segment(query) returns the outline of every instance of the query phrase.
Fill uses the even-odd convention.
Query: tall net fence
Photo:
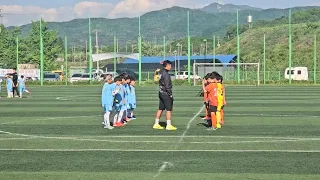
[[[162,67],[160,63],[164,58],[173,62],[172,77],[176,78],[182,72],[193,73],[193,65],[198,63],[219,64],[217,63],[236,64],[254,63],[259,64],[259,71],[256,69],[236,68],[221,72],[225,79],[236,84],[249,84],[258,72],[260,79],[259,84],[289,84],[300,82],[316,84],[320,83],[318,63],[320,23],[320,9],[316,7],[309,7],[286,9],[250,10],[233,11],[222,13],[205,12],[200,9],[190,9],[175,7],[143,14],[139,17],[114,19],[100,18],[94,12],[94,8],[81,14],[65,12],[48,12],[18,13],[11,10],[9,6],[0,6],[0,16],[1,20],[0,33],[0,78],[4,78],[13,68],[17,68],[20,73],[27,71],[30,79],[41,82],[42,86],[49,79],[45,76],[49,74],[59,74],[59,78],[54,79],[60,83],[69,84],[73,75],[78,74],[90,75],[90,82],[99,81],[104,73],[128,73],[137,78],[139,83],[154,82],[157,69]],[[93,57],[97,55],[107,54],[106,58],[95,61]],[[307,75],[298,74],[300,70],[294,68],[306,68]],[[183,79],[193,85],[193,79],[189,76]],[[286,73],[287,68],[293,73]],[[202,78],[204,74],[198,74]]]

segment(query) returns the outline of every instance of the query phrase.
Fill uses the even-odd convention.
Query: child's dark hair
[[[127,80],[131,80],[131,76],[127,75],[123,77],[125,78],[123,79]]]
[[[24,78],[23,74],[22,76],[21,74],[21,78]]]
[[[136,78],[132,76],[130,77],[130,81],[136,81]]]
[[[120,76],[118,76],[114,78],[114,82],[117,82],[122,81],[123,78]]]

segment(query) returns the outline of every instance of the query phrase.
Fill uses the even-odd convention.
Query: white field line
[[[9,122],[1,123],[1,125],[5,125],[19,123],[23,122],[36,121],[47,121],[52,120],[65,119],[80,118],[95,117],[102,116],[100,115],[94,115],[90,116],[78,116],[62,117],[57,117],[47,118],[37,119],[23,120],[13,121]]]
[[[320,150],[246,150],[242,149],[238,150],[222,150],[224,149],[216,150],[189,150],[171,150],[165,149],[161,150],[157,150],[137,149],[15,149],[11,149],[1,148],[0,151],[27,151],[46,152],[86,152],[101,151],[108,152],[106,151],[113,152],[234,152],[238,153],[253,152],[263,152],[290,153],[320,153]]]
[[[190,128],[191,124],[200,114],[204,109],[204,106],[202,106],[200,110],[190,119],[185,130],[179,140],[176,144],[175,148],[174,148],[175,150],[179,148],[179,146],[182,142],[187,133]],[[161,173],[165,171],[165,170],[169,163],[172,167],[173,165],[174,164],[167,162],[163,162],[162,166],[158,169],[157,173],[153,176],[153,179],[156,179]]]
[[[271,117],[303,117],[316,118],[320,118],[320,116],[313,115],[309,116],[311,115],[304,115],[300,114],[302,115],[294,114],[280,114],[278,115],[274,114],[276,115],[268,114],[253,114],[255,113],[249,114],[245,114],[247,113],[242,114],[238,113],[240,114],[234,113],[227,113],[226,116],[256,116]]]
[[[78,141],[99,142],[123,143],[166,143],[171,144],[175,142],[173,141],[138,141],[124,140],[126,141],[116,140],[96,139],[86,139],[75,137],[54,137],[38,136],[34,135],[18,134],[25,137],[30,137],[28,138],[0,138],[0,140],[24,140],[45,139],[50,139],[65,140]],[[299,138],[299,139],[269,140],[264,140],[244,141],[229,141],[209,142],[203,141],[179,142],[182,144],[233,144],[254,143],[274,143],[287,142],[308,141],[320,141],[320,138]],[[12,135],[16,135],[16,134],[8,132],[0,131],[0,133],[3,133]]]

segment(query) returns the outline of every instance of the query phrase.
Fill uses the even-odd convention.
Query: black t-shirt
[[[162,93],[167,93],[170,97],[172,94],[172,86],[171,77],[168,72],[167,70],[163,69],[159,74],[159,91]]]
[[[18,74],[16,72],[12,74],[13,78],[14,85],[15,84],[17,84],[18,80]]]

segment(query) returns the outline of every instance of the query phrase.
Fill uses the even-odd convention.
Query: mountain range
[[[247,23],[247,16],[252,14],[254,23],[260,20],[270,20],[286,16],[288,15],[288,9],[264,9],[254,8],[249,6],[225,5],[215,3],[201,9],[191,9],[179,7],[174,7],[147,13],[141,16],[141,34],[143,41],[149,41],[161,44],[163,36],[169,41],[186,37],[187,35],[187,12],[190,11],[190,36],[195,37],[211,37],[214,35],[222,37],[226,34],[228,27],[236,24],[236,15],[235,11],[239,9],[239,22],[243,24]],[[91,35],[93,39],[97,30],[99,37],[99,44],[106,45],[112,44],[115,36],[119,39],[120,46],[126,43],[137,43],[138,35],[138,18],[121,18],[117,19],[95,18],[91,18]],[[58,31],[60,37],[68,36],[68,44],[74,46],[84,46],[88,38],[88,19],[76,19],[68,22],[48,22],[48,28],[54,30]],[[21,26],[21,31],[23,36],[27,34],[31,28],[31,24]],[[292,8],[292,12],[308,10],[309,9],[319,7],[298,7]]]

